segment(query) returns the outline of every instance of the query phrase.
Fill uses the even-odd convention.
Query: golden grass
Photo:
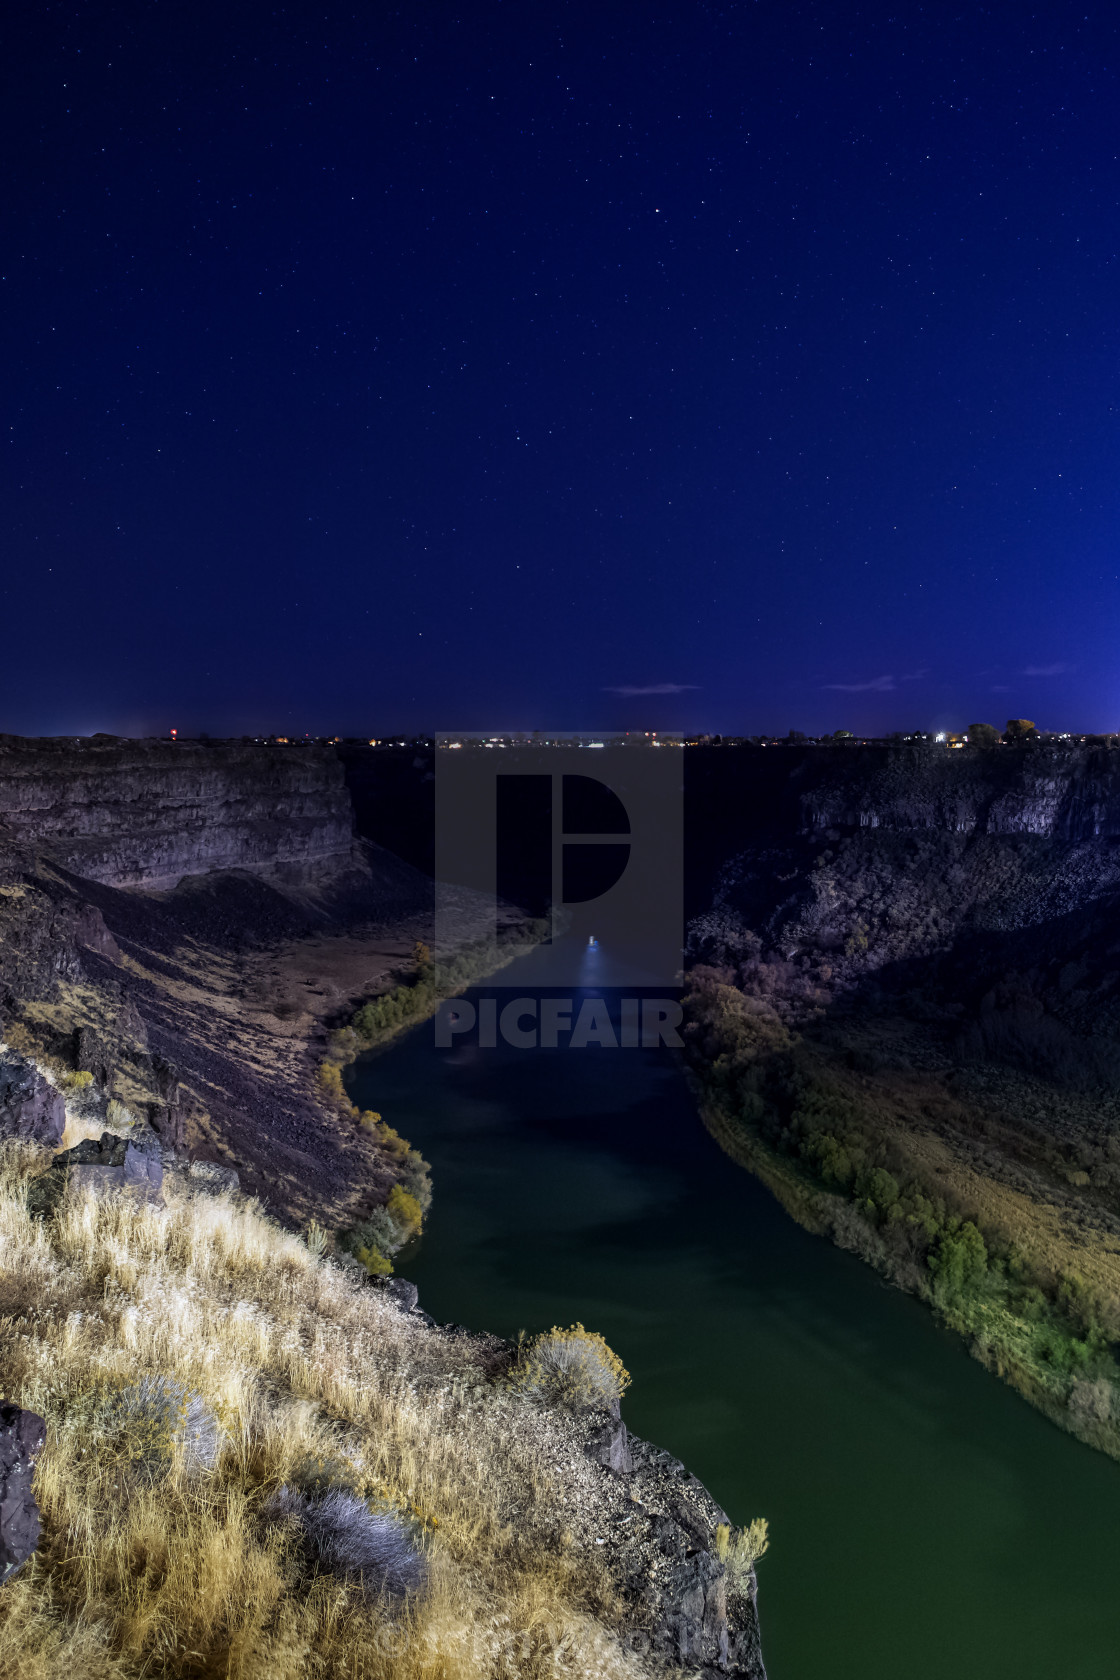
[[[254,1204],[170,1191],[166,1208],[119,1198],[68,1197],[48,1219],[27,1211],[27,1186],[50,1159],[25,1145],[0,1150],[0,1359],[4,1397],[44,1414],[49,1432],[35,1477],[44,1530],[39,1552],[0,1593],[0,1680],[138,1680],[143,1677],[386,1680],[482,1680],[501,1676],[634,1678],[647,1671],[611,1631],[619,1609],[594,1559],[583,1559],[560,1524],[556,1486],[565,1464],[562,1420],[486,1379],[475,1341],[429,1328],[268,1220]],[[369,1600],[354,1585],[311,1571],[288,1526],[269,1519],[269,1500],[312,1461],[335,1465],[342,1480],[409,1522],[427,1554],[430,1588],[412,1601]],[[165,1376],[198,1394],[222,1422],[225,1439],[216,1469],[207,1472],[174,1455],[158,1480],[139,1473],[122,1432],[119,1391],[147,1375]]]

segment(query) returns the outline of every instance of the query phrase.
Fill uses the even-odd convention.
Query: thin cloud
[[[699,685],[670,683],[661,683],[643,686],[627,685],[605,687],[602,691],[625,697],[678,694],[697,689]]]
[[[893,675],[886,675],[861,683],[832,683],[821,685],[826,689],[849,693],[874,692],[890,692],[895,690],[896,684]]]
[[[912,681],[921,680],[929,676],[930,673],[928,667],[914,672],[902,674],[900,681]]]
[[[1033,666],[1025,668],[1023,674],[1029,677],[1054,677],[1068,672],[1071,668],[1067,663],[1056,663],[1048,666]]]

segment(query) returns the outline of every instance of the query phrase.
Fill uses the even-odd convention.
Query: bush
[[[928,1265],[934,1276],[934,1298],[943,1306],[958,1304],[967,1294],[975,1292],[987,1277],[988,1251],[981,1233],[972,1222],[951,1219],[936,1248],[929,1256]]]
[[[1073,1383],[1068,1403],[1069,1410],[1082,1422],[1106,1424],[1120,1414],[1120,1395],[1112,1381],[1103,1376],[1092,1380],[1079,1379]]]
[[[859,1194],[867,1204],[872,1215],[881,1219],[886,1217],[894,1205],[898,1203],[900,1192],[896,1179],[884,1169],[876,1167],[861,1175],[858,1187]]]
[[[356,1059],[361,1053],[363,1046],[358,1035],[351,1026],[345,1026],[330,1033],[328,1041],[328,1060],[343,1065],[347,1064]]]
[[[359,1112],[351,1102],[343,1084],[341,1067],[333,1061],[324,1061],[318,1071],[318,1080],[321,1089],[330,1102],[344,1113],[356,1119]]]
[[[386,1204],[372,1210],[368,1217],[344,1235],[344,1244],[361,1262],[372,1276],[388,1276],[393,1270],[389,1257],[402,1248],[409,1239],[421,1231],[423,1212],[419,1199],[399,1184],[393,1186]]]
[[[808,1161],[815,1167],[824,1183],[832,1188],[847,1189],[855,1175],[851,1157],[839,1140],[830,1133],[820,1131],[807,1140],[803,1152]]]
[[[416,1234],[422,1226],[422,1211],[417,1198],[397,1184],[393,1186],[388,1199],[387,1207],[390,1214],[404,1232],[409,1236]]]
[[[304,1235],[304,1240],[310,1252],[318,1258],[322,1258],[326,1254],[329,1238],[327,1230],[318,1220],[312,1219],[309,1223]]]
[[[429,1165],[418,1152],[374,1111],[367,1111],[361,1115],[360,1125],[375,1136],[385,1152],[397,1166],[402,1186],[418,1204],[422,1215],[430,1208],[432,1197]]]
[[[754,1519],[746,1528],[735,1532],[727,1523],[716,1526],[714,1550],[717,1556],[726,1566],[729,1584],[734,1589],[743,1590],[749,1586],[750,1577],[755,1565],[768,1549],[768,1521],[764,1518]]]
[[[202,1398],[176,1379],[157,1375],[144,1377],[134,1386],[122,1390],[115,1400],[120,1442],[125,1458],[151,1480],[159,1480],[169,1473],[177,1456],[187,1472],[213,1471],[220,1455],[224,1435],[218,1419]]]
[[[342,1579],[359,1581],[365,1598],[376,1598],[384,1594],[403,1596],[423,1591],[427,1580],[426,1560],[410,1525],[394,1514],[375,1514],[363,1501],[344,1489],[333,1488],[320,1498],[312,1498],[289,1487],[283,1487],[272,1504],[272,1514],[294,1520],[317,1563],[326,1572]]]
[[[619,1400],[630,1382],[630,1377],[619,1358],[600,1334],[585,1329],[581,1322],[564,1329],[555,1327],[535,1338],[524,1351],[513,1373],[512,1382],[520,1392],[580,1408],[605,1407]]]

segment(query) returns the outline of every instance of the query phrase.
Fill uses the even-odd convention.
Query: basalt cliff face
[[[118,886],[172,888],[185,876],[213,870],[240,869],[298,880],[303,874],[319,876],[351,862],[354,836],[353,812],[340,760],[330,744],[283,745],[260,742],[173,742],[94,737],[87,741],[29,740],[0,736],[0,848],[49,849],[53,857],[82,877]]]
[[[407,864],[358,837],[342,764],[331,744],[125,740],[32,740],[0,736],[0,1037],[38,1057],[58,1075],[91,1078],[95,1095],[69,1101],[74,1123],[103,1121],[110,1102],[148,1123],[176,1148],[237,1167],[246,1188],[295,1221],[317,1212],[339,1226],[387,1194],[394,1177],[373,1140],[324,1103],[316,1079],[330,1022],[407,971],[413,944],[429,935],[431,885]]]
[[[701,750],[688,756],[686,791],[691,854],[692,948],[697,956],[735,955],[735,924],[770,958],[828,967],[831,989],[910,982],[896,965],[931,961],[941,975],[966,960],[972,982],[987,985],[1001,970],[1096,959],[1112,941],[1102,937],[1120,908],[1120,751],[1054,746],[958,751],[928,746]],[[1065,977],[1064,994],[1083,989]]]
[[[1020,748],[954,749],[927,745],[889,748],[819,751],[796,768],[795,781],[804,822],[813,830],[842,826],[930,829],[969,834],[1045,836],[1069,843],[1120,838],[1120,751],[1039,744]]]

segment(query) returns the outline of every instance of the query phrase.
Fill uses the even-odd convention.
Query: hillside
[[[702,838],[714,863],[706,885],[708,904],[691,922],[691,1058],[713,1128],[729,1151],[764,1176],[799,1219],[858,1252],[904,1288],[922,1296],[967,1337],[974,1353],[1065,1427],[1110,1452],[1120,1453],[1120,880],[1120,752],[1040,746],[954,753],[931,748],[772,749],[696,756],[692,818],[714,815]]]
[[[389,1291],[370,1287],[360,1267],[321,1257],[234,1193],[215,1195],[172,1173],[158,1195],[96,1191],[89,1181],[43,1190],[57,1172],[47,1151],[9,1143],[0,1150],[0,1354],[5,1396],[48,1421],[35,1484],[44,1527],[38,1550],[0,1591],[0,1677],[40,1680],[71,1672],[87,1680],[320,1675],[354,1680],[481,1680],[496,1676],[601,1676],[606,1680],[716,1672],[761,1680],[752,1572],[717,1557],[723,1513],[676,1461],[627,1435],[602,1369],[579,1395],[519,1381],[518,1349],[432,1320]]]

